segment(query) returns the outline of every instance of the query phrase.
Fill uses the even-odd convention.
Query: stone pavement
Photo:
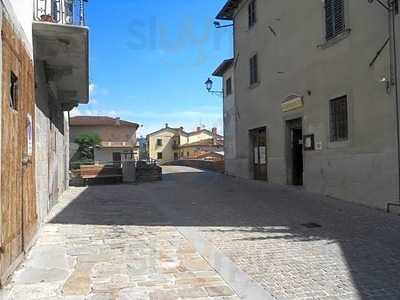
[[[144,218],[153,214],[150,207],[136,203],[122,200],[114,206],[107,192],[113,193],[117,185],[103,191],[102,195],[92,194],[85,196],[78,194],[83,189],[74,189],[68,192],[66,199],[56,208],[55,217],[49,224],[45,225],[36,244],[23,265],[15,274],[10,285],[0,293],[0,300],[27,300],[31,299],[52,300],[157,300],[182,299],[237,300],[234,292],[195,250],[187,240],[174,228],[161,221],[165,226],[158,226],[154,224],[150,226],[134,226],[133,216],[140,215]],[[68,214],[58,219],[57,213],[64,214]],[[132,214],[135,209],[139,211]]]
[[[232,178],[209,172],[199,173],[187,168],[166,167],[164,171],[171,175],[165,175],[163,183],[140,188],[152,197],[152,201],[157,202],[160,210],[171,218],[173,225],[195,229],[224,253],[241,269],[278,299],[355,299],[359,300],[374,299],[400,299],[400,217],[342,201],[305,192],[300,189]],[[302,224],[315,223],[321,227],[308,228]],[[179,191],[178,195],[173,191]]]
[[[324,300],[343,299],[369,300],[378,299],[400,299],[400,218],[380,211],[286,187],[232,178],[218,174],[181,167],[165,167],[163,182],[135,185],[94,186],[69,192],[74,201],[65,200],[55,213],[54,218],[44,228],[39,240],[22,268],[15,275],[12,283],[4,292],[3,299],[81,300],[92,299],[219,299],[271,299],[246,292],[259,288],[277,299],[320,299]]]

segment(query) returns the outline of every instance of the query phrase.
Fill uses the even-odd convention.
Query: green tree
[[[94,148],[100,144],[101,140],[97,134],[93,133],[85,133],[80,135],[75,139],[75,143],[79,145],[78,152],[80,161],[81,160],[89,160],[93,161],[94,159]]]

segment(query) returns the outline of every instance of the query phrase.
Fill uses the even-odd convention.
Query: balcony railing
[[[89,0],[34,0],[34,17],[35,21],[42,22],[46,22],[67,25],[74,25],[85,26],[85,3]]]

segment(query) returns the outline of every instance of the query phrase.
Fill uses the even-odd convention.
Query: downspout
[[[397,185],[398,183],[398,195],[399,203],[387,203],[387,212],[389,213],[392,206],[400,207],[400,127],[399,120],[400,122],[399,111],[399,98],[398,75],[397,55],[396,34],[396,30],[395,26],[396,20],[395,18],[396,14],[396,5],[395,0],[388,0],[389,20],[389,36],[390,58],[390,82],[391,86],[394,86],[395,105],[396,125],[397,149],[398,180]]]

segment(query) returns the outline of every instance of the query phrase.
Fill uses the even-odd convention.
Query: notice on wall
[[[260,154],[260,164],[266,164],[266,147],[261,147],[259,148]]]
[[[27,125],[26,129],[27,139],[27,154],[28,156],[32,156],[33,152],[33,131],[32,116],[29,114],[27,114]]]

